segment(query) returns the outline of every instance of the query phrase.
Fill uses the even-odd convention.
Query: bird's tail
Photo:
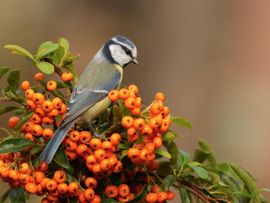
[[[64,126],[57,129],[54,135],[49,141],[46,146],[43,150],[41,154],[40,155],[40,160],[44,161],[48,164],[51,162],[58,148],[62,142],[64,138],[67,134],[73,123],[74,122],[70,122],[70,123]]]

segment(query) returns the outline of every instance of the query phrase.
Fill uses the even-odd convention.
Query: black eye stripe
[[[132,54],[130,50],[124,46],[121,46],[125,52],[125,53],[131,57],[132,57]]]

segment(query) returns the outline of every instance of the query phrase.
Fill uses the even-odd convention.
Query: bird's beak
[[[138,65],[140,63],[136,60],[138,59],[133,58],[132,61],[134,64]]]

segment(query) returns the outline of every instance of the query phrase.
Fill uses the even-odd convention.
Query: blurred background
[[[164,1],[160,0],[114,1],[97,0],[93,1],[74,1],[64,0],[52,1],[30,0],[26,1],[14,0],[1,0],[0,25],[0,48],[6,44],[18,44],[33,52],[37,49],[40,42],[47,40],[56,40],[62,36],[67,38],[71,44],[71,50],[81,55],[76,67],[80,73],[101,45],[112,36],[118,34],[126,35],[137,44],[139,55],[139,66],[132,65],[125,70],[124,83],[129,84],[134,83],[139,85],[144,102],[150,102],[156,91],[163,91],[167,97],[167,103],[174,115],[180,115],[190,120],[194,124],[194,128],[191,132],[176,128],[177,133],[183,135],[178,138],[178,143],[184,150],[193,151],[197,145],[197,139],[205,139],[210,143],[216,153],[218,160],[237,163],[252,173],[261,187],[270,187],[270,156],[270,79],[270,1],[259,0],[255,1],[251,0],[240,1],[228,0],[224,1],[206,0],[202,1],[192,0],[178,0]],[[19,56],[11,55],[8,51],[1,48],[0,53],[0,64],[21,68],[24,79],[32,80],[32,74],[36,71],[27,60]],[[2,125],[6,125],[7,119],[3,116],[0,121]],[[4,187],[0,188],[0,194],[4,193]]]

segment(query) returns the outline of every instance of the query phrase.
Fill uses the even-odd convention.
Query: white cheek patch
[[[122,66],[130,62],[131,60],[130,56],[127,55],[120,45],[115,44],[111,44],[110,46],[109,44],[109,48],[111,53],[112,58],[120,65]]]

